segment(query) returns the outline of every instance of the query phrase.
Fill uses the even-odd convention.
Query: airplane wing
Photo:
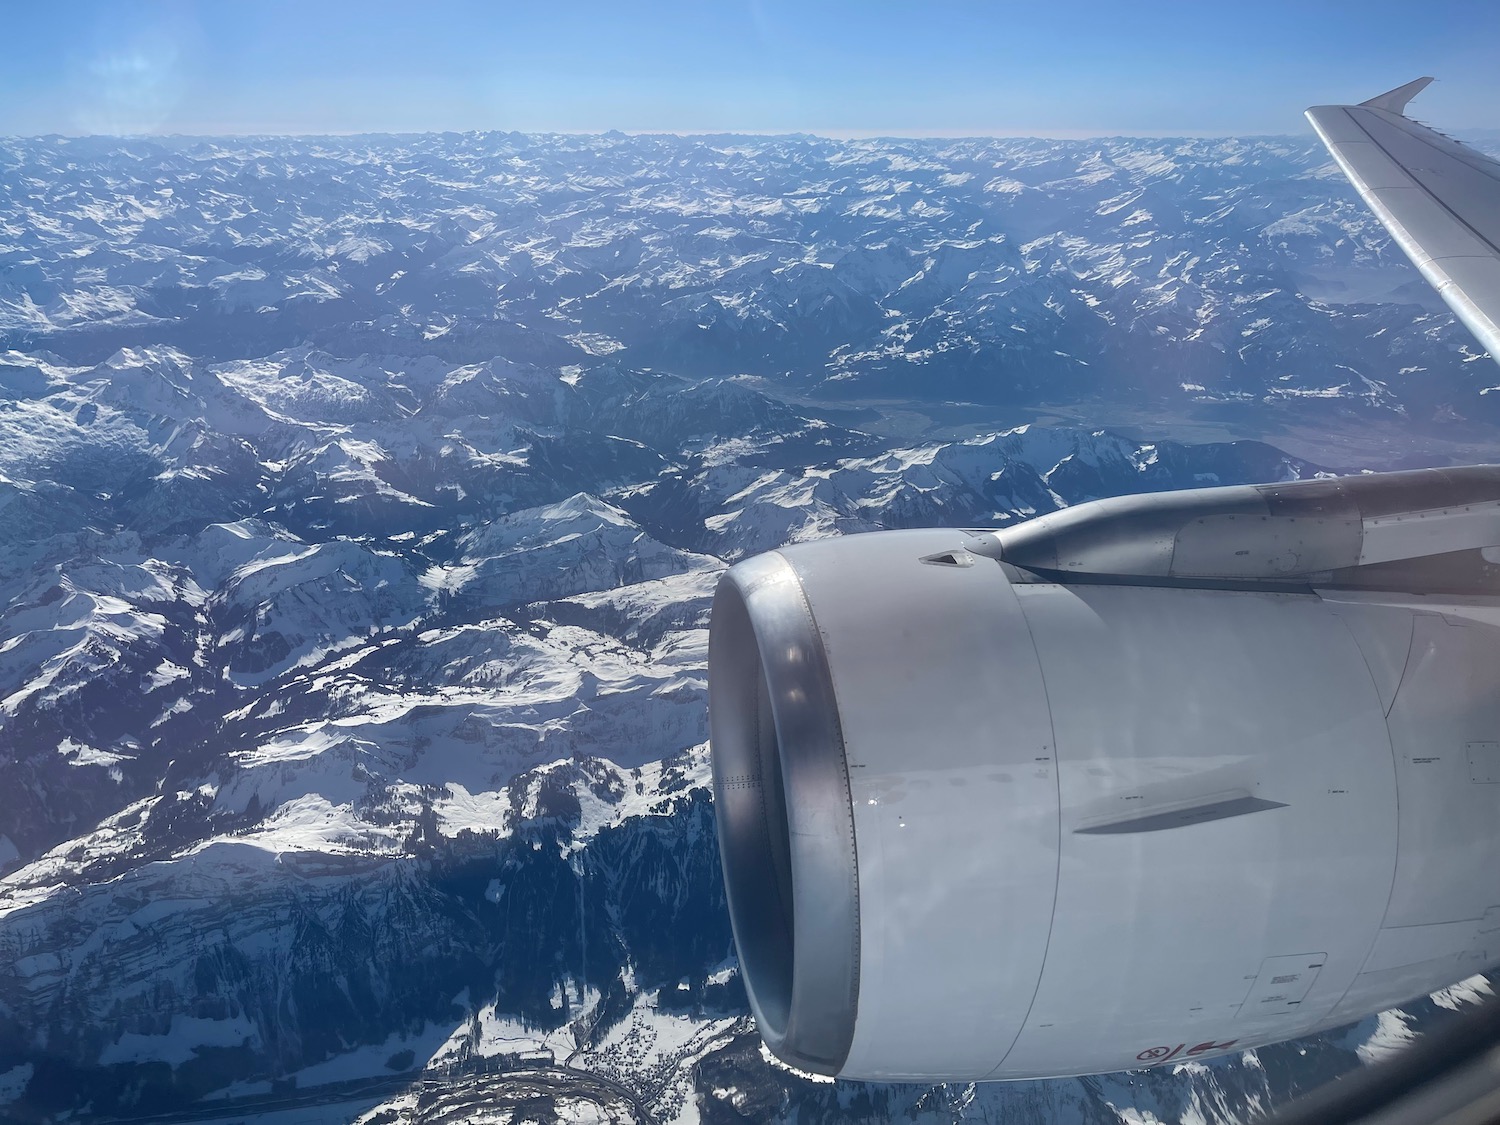
[[[1407,103],[1433,80],[1425,76],[1357,105],[1314,106],[1305,112],[1319,136],[1369,206],[1412,261],[1489,353],[1500,362],[1500,163],[1403,115]]]

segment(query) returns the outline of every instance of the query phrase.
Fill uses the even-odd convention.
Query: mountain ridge
[[[607,1104],[641,1119],[727,1121],[744,1114],[955,1121],[1022,1112],[1093,1121],[1228,1117],[1232,1108],[1280,1101],[1489,988],[1485,982],[1318,1039],[1146,1074],[991,1088],[824,1085],[780,1068],[758,1049],[733,960],[706,781],[706,625],[715,582],[733,560],[801,538],[923,524],[1002,525],[1101,496],[1384,467],[1456,432],[1491,441],[1495,380],[1449,317],[1407,299],[1412,273],[1309,141],[1009,142],[445,137],[0,143],[0,505],[10,549],[0,555],[0,787],[0,979],[0,1113],[18,1121],[128,1117],[338,1096],[328,1120],[436,1121],[421,1082],[443,1082],[444,1114],[520,1096],[564,1119]],[[1230,410],[1258,440],[1157,440],[1170,423]],[[1334,453],[1332,439],[1368,424],[1411,435],[1380,460]],[[1275,443],[1287,420],[1329,430],[1330,456],[1292,456]],[[1149,418],[1129,437],[1086,417],[1122,397]],[[340,1083],[400,1079],[363,1103]],[[577,1084],[537,1077],[543,1060]]]

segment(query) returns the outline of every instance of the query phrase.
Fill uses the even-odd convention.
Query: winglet
[[[1363,102],[1360,105],[1401,115],[1410,101],[1433,81],[1433,77],[1421,77]]]

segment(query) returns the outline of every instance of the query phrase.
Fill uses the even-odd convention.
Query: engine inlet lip
[[[714,599],[709,650],[709,705],[716,820],[727,895],[743,980],[763,1039],[783,1062],[818,1073],[836,1074],[848,1056],[854,1033],[859,981],[859,910],[853,812],[847,761],[831,671],[821,635],[797,573],[784,557],[774,552],[737,564],[721,579]]]

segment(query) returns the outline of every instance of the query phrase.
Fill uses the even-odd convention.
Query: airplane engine
[[[1500,959],[1500,467],[1479,466],[1100,500],[1000,531],[902,530],[797,544],[738,563],[722,579],[713,604],[709,665],[712,760],[720,848],[741,972],[761,1035],[774,1055],[798,1069],[867,1080],[988,1080],[1089,1074],[1202,1059],[1328,1028],[1448,985]]]

